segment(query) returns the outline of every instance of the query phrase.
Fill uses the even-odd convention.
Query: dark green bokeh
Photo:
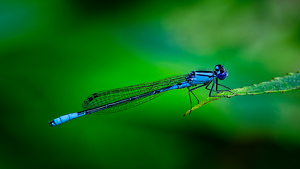
[[[292,0],[282,1],[189,1],[122,1],[62,0],[42,1],[34,0],[22,1],[12,0],[0,3],[0,37],[1,95],[1,139],[0,168],[151,168],[190,168],[194,166],[205,168],[250,168],[283,167],[296,165],[300,155],[300,130],[299,93],[275,94],[239,97],[213,102],[193,112],[191,117],[181,117],[189,107],[187,90],[171,91],[148,103],[122,112],[103,116],[92,115],[74,120],[57,127],[49,127],[47,122],[61,115],[82,110],[81,103],[88,95],[101,90],[117,88],[157,80],[175,75],[184,74],[196,69],[213,69],[215,64],[225,64],[230,76],[222,83],[232,88],[248,85],[300,70],[300,3]],[[208,91],[200,89],[195,93],[202,99],[207,97]]]

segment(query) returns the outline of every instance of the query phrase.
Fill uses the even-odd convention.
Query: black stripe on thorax
[[[197,70],[199,71],[194,71],[197,72],[202,73],[200,72],[207,73],[214,73],[214,71],[203,71]]]

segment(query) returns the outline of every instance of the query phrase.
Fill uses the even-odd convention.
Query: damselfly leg
[[[190,95],[190,90],[188,86],[188,91],[190,102],[191,107],[190,112],[191,114],[192,105],[192,101]],[[190,115],[190,114],[189,113],[189,115]]]
[[[218,79],[217,78],[215,82],[215,79],[212,80],[212,81],[207,84],[206,88],[207,90],[210,90],[209,97],[228,97],[226,96],[211,96],[212,91],[218,93],[226,91],[231,92],[233,95],[234,93],[230,91],[231,89],[228,87],[224,85],[218,83]],[[230,89],[228,90],[218,90],[218,87],[219,85],[224,87],[228,89]],[[212,87],[209,89],[208,86],[209,86],[211,82],[213,82]],[[216,82],[216,90],[213,90],[214,85]]]
[[[230,88],[224,85],[220,84],[217,84],[224,87],[230,90],[232,90]],[[223,91],[227,91],[229,90],[225,90]]]
[[[189,115],[191,114],[192,109],[193,105],[192,107],[192,101],[190,95],[191,92],[197,100],[198,104],[200,103],[198,97],[197,99],[196,95],[191,91],[201,87],[205,86],[205,83],[204,85],[198,86],[192,89],[191,90],[188,86],[187,89],[188,87],[188,91],[190,102],[191,107]]]

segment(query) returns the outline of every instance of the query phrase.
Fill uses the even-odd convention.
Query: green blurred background
[[[280,168],[298,165],[300,157],[300,98],[299,93],[291,93],[236,97],[213,102],[193,112],[191,117],[181,117],[189,109],[188,90],[171,91],[143,105],[121,112],[103,116],[91,115],[77,119],[56,127],[50,127],[46,123],[62,115],[82,110],[81,105],[84,99],[94,92],[158,80],[175,75],[185,74],[197,69],[212,70],[215,65],[224,63],[229,75],[223,84],[233,88],[241,87],[300,70],[300,2],[293,0],[277,0],[249,1],[237,0],[221,1],[187,1],[133,0],[129,1],[55,0],[48,1],[32,0],[22,0],[0,1],[0,36],[1,100],[0,127],[1,135],[0,169],[23,168],[101,168],[107,169],[128,168],[226,168]],[[208,90],[200,89],[195,92],[201,100],[208,96]]]

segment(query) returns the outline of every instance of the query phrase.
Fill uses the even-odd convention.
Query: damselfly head
[[[228,75],[227,71],[225,70],[223,65],[216,65],[215,68],[215,70],[217,74],[217,78],[221,80],[224,80]]]

